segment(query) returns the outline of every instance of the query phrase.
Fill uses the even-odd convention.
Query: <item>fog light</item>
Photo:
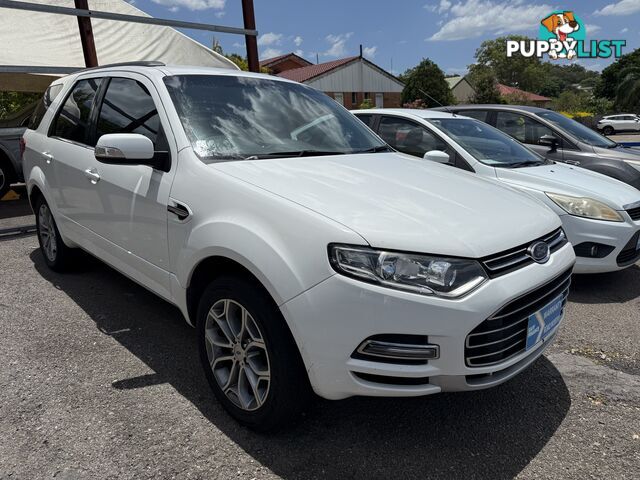
[[[425,361],[439,358],[439,346],[431,344],[424,345],[416,344],[408,344],[382,341],[369,339],[364,341],[358,348],[356,352],[365,355],[400,360],[404,360]]]

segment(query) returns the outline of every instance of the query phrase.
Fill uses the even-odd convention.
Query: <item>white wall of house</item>
[[[458,103],[468,103],[475,94],[475,90],[473,88],[466,79],[462,79],[452,90],[452,92]]]
[[[403,86],[400,82],[393,79],[362,61],[356,61],[305,83],[317,89],[328,92],[402,92]]]

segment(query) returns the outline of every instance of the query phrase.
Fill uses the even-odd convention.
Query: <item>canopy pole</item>
[[[245,35],[248,67],[250,72],[260,72],[258,55],[257,38],[255,35]],[[253,0],[242,0],[244,27],[247,30],[255,30],[256,28]]]
[[[78,16],[77,18],[81,43],[86,67],[89,68],[98,66],[97,54],[94,39],[91,21],[90,17],[84,17]],[[79,9],[88,10],[88,0],[74,0],[75,8]]]

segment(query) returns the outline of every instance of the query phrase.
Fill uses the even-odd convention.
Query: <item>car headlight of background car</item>
[[[621,215],[615,210],[601,202],[596,200],[584,197],[576,197],[553,193],[546,192],[547,196],[562,209],[571,215],[587,218],[607,221],[620,222],[624,221]]]
[[[441,257],[380,250],[364,247],[344,245],[329,245],[330,262],[336,271],[350,277],[387,287],[421,294],[452,298],[460,297],[470,292],[486,281],[488,277],[485,271],[477,261],[473,260]]]

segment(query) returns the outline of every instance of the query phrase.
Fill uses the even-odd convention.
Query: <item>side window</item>
[[[91,109],[97,91],[102,79],[88,79],[77,82],[54,121],[51,135],[76,142],[86,144],[87,142]]]
[[[420,125],[409,120],[391,117],[382,117],[378,133],[383,140],[397,150],[414,156],[423,157],[426,152],[433,150],[438,150],[446,152],[451,155],[451,151],[447,144],[432,133]]]
[[[539,145],[541,136],[549,135],[557,137],[552,130],[540,123],[524,115],[510,112],[498,111],[496,119],[496,127],[506,133],[523,143],[534,145]]]
[[[359,114],[355,116],[368,126],[371,127],[372,123],[373,116],[368,114]]]
[[[96,139],[105,134],[118,133],[136,133],[146,136],[156,145],[160,139],[161,133],[160,121],[156,107],[150,94],[146,87],[141,83],[132,79],[120,78],[112,78],[109,83],[101,107],[97,122],[97,132]]]
[[[487,123],[488,111],[484,110],[465,110],[457,112],[460,115],[470,117],[486,123]]]

